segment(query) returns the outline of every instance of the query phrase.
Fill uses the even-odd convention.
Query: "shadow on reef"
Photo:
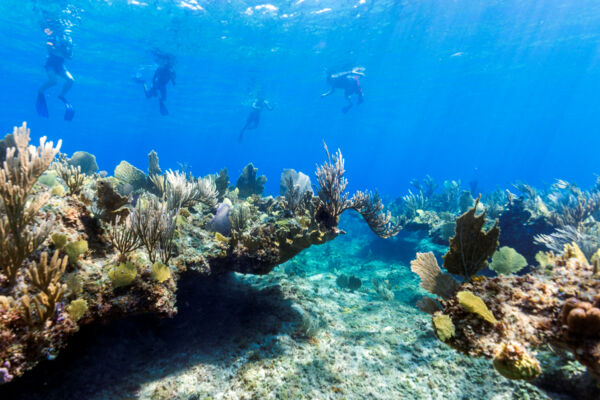
[[[276,341],[270,341],[268,336],[286,334],[293,335],[297,326],[302,323],[302,317],[291,301],[284,298],[277,285],[261,289],[229,275],[212,278],[201,278],[196,275],[183,278],[178,303],[179,313],[172,319],[161,319],[148,315],[128,318],[105,325],[95,324],[83,327],[73,338],[69,346],[54,360],[41,362],[38,368],[26,373],[22,378],[0,387],[0,398],[17,400],[54,399],[86,399],[110,387],[125,389],[126,393],[119,393],[119,398],[133,396],[143,383],[170,375],[196,364],[223,364],[228,362],[227,353],[233,349],[248,350],[251,344],[268,341],[267,355],[274,358],[280,356],[281,350]]]

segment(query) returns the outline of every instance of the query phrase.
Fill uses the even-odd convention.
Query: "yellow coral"
[[[63,234],[59,233],[55,233],[51,235],[51,241],[56,248],[58,249],[62,249],[66,244],[67,240],[67,236]]]
[[[541,268],[545,269],[554,267],[555,262],[555,257],[553,252],[547,252],[539,251],[535,256],[535,258]]]
[[[135,279],[137,275],[137,269],[132,263],[128,262],[126,263],[122,263],[118,265],[109,267],[108,272],[108,276],[112,283],[114,288],[117,288],[130,285]]]
[[[76,273],[73,273],[66,275],[65,282],[67,286],[67,288],[70,294],[76,296],[82,293],[83,290],[81,282],[79,278]]]
[[[65,190],[63,186],[59,184],[60,185],[53,186],[50,192],[53,195],[59,197],[63,197],[65,194]]]
[[[531,355],[521,346],[517,344],[508,344],[504,343],[496,355],[493,360],[493,364],[496,370],[503,376],[509,379],[532,380],[541,374],[541,368],[536,358]]]
[[[83,240],[78,241],[69,243],[64,248],[65,253],[68,255],[69,261],[72,264],[76,263],[80,255],[84,254],[88,249],[88,245],[87,241]]]
[[[586,257],[579,247],[574,241],[572,244],[566,244],[564,245],[564,249],[563,258],[566,259],[575,258],[580,262],[585,265],[587,265],[588,261]]]
[[[67,308],[67,311],[71,320],[76,322],[87,312],[88,308],[88,302],[84,299],[77,299],[72,301]]]
[[[448,315],[442,314],[438,314],[433,317],[433,322],[438,338],[444,342],[455,336],[455,327],[451,319]]]
[[[169,267],[159,262],[155,262],[157,263],[154,263],[151,269],[151,274],[152,278],[160,283],[162,283],[170,278],[170,271]]]
[[[457,297],[460,305],[464,310],[475,314],[479,316],[485,320],[493,324],[499,323],[481,298],[477,296],[470,291],[461,291],[457,293]]]
[[[220,233],[218,232],[215,233],[215,238],[218,242],[226,244],[229,244],[230,241],[231,240]]]

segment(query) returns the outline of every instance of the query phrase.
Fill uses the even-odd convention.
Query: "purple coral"
[[[211,222],[211,230],[219,233],[226,236],[229,236],[231,232],[231,223],[228,216],[230,210],[230,206],[226,201],[218,205],[214,218]]]
[[[11,381],[14,377],[14,376],[9,373],[8,368],[10,368],[10,364],[8,361],[4,362],[0,368],[0,384],[7,383]]]

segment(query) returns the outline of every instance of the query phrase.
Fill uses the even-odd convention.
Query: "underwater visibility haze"
[[[600,399],[600,179],[599,175],[600,5],[595,1],[361,0],[226,1],[222,0],[1,0],[0,5],[0,119],[3,131],[0,137],[0,399]]]

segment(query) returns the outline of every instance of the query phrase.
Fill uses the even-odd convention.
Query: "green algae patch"
[[[499,323],[498,321],[494,316],[482,299],[469,291],[461,291],[457,293],[458,302],[460,306],[466,311],[470,312],[479,316],[485,320],[493,324]]]
[[[169,267],[159,262],[155,262],[152,267],[151,270],[151,275],[153,279],[160,283],[162,283],[170,278],[171,275]]]
[[[68,257],[71,264],[76,263],[80,255],[84,254],[88,249],[88,242],[85,240],[79,240],[81,241],[72,242],[64,246],[64,250]]]
[[[59,233],[55,233],[51,235],[51,240],[52,244],[57,248],[55,249],[63,249],[67,242],[67,236],[63,234]]]
[[[124,287],[130,285],[135,279],[137,275],[137,270],[134,264],[129,262],[125,263],[122,263],[118,265],[109,267],[108,272],[108,276],[110,279],[114,288]]]
[[[69,316],[72,321],[76,322],[87,312],[88,308],[88,302],[84,299],[77,299],[72,301],[67,308],[67,312]]]
[[[442,314],[438,314],[433,317],[433,323],[438,337],[441,341],[445,342],[455,336],[455,327],[451,319],[448,315]]]

